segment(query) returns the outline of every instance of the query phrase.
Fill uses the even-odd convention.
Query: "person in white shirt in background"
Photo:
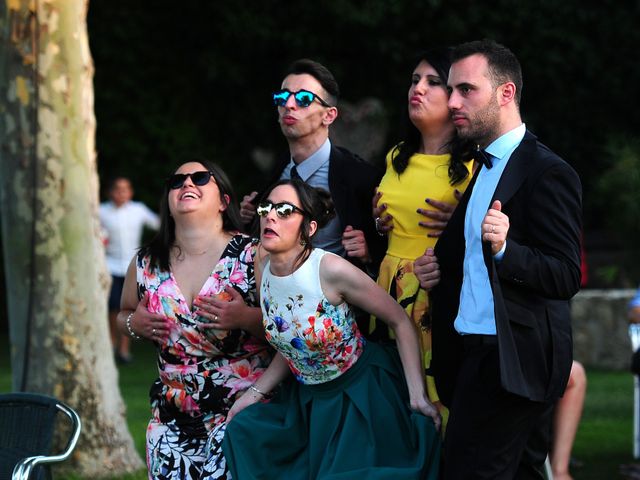
[[[109,300],[109,323],[112,342],[116,360],[121,363],[130,363],[132,359],[129,348],[129,337],[118,332],[116,318],[120,308],[120,299],[125,275],[130,262],[141,242],[144,226],[156,230],[160,226],[159,216],[142,203],[132,200],[134,192],[130,180],[124,177],[117,177],[109,184],[109,201],[100,205],[99,216],[103,231],[105,244],[107,265],[112,278],[112,282]]]

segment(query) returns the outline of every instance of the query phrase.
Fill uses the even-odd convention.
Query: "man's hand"
[[[362,230],[355,230],[351,225],[347,225],[343,233],[342,239],[342,243],[348,257],[360,259],[363,263],[368,263],[371,261],[367,245],[364,234]]]
[[[501,203],[499,200],[495,200],[485,216],[481,225],[482,240],[490,242],[491,246],[492,255],[495,255],[502,250],[503,245],[506,241],[509,228],[510,225],[508,216],[501,212]]]
[[[416,212],[426,217],[431,221],[420,221],[419,225],[423,227],[432,229],[437,231],[430,232],[426,235],[433,238],[439,237],[446,226],[454,211],[457,205],[439,201],[426,197],[425,202],[435,209],[428,209],[418,208]],[[454,194],[458,202],[461,197],[461,193],[456,189]]]
[[[414,262],[414,273],[420,282],[420,286],[426,290],[429,290],[438,284],[440,280],[440,272],[437,258],[434,254],[434,250],[430,246],[422,256],[417,258]]]
[[[251,223],[255,215],[256,208],[254,204],[252,203],[256,196],[258,192],[254,191],[249,194],[250,195],[245,195],[242,200],[240,204],[240,215],[242,220],[245,225]]]

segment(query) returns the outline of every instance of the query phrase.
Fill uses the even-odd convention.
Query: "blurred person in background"
[[[107,265],[112,278],[111,288],[108,301],[110,334],[115,357],[119,363],[128,363],[132,361],[128,336],[120,333],[117,327],[116,318],[120,308],[120,302],[125,275],[130,261],[136,250],[140,245],[145,226],[156,231],[160,224],[158,216],[143,203],[132,200],[134,193],[131,182],[127,177],[117,177],[110,182],[108,190],[109,201],[101,204],[99,210],[99,216],[104,237]]]

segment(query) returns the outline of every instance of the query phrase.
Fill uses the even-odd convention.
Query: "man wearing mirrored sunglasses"
[[[282,179],[297,178],[312,186],[324,188],[331,193],[337,215],[331,222],[313,236],[314,246],[343,256],[371,274],[375,273],[386,248],[386,239],[377,234],[370,213],[370,203],[383,172],[346,149],[332,145],[329,136],[329,128],[338,116],[339,87],[334,77],[326,67],[312,60],[302,59],[293,63],[288,69],[281,86],[273,95],[273,104],[277,109],[280,128],[289,146],[289,153],[276,167],[266,186]],[[246,224],[254,221],[258,192],[253,193],[244,197],[241,206],[241,214]]]

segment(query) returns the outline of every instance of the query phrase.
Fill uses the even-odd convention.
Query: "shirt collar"
[[[501,159],[514,150],[521,142],[526,132],[526,127],[524,123],[522,124],[499,137],[486,147],[485,151],[497,159]]]
[[[328,137],[319,149],[306,159],[297,165],[297,172],[304,181],[308,180],[317,170],[329,160],[331,149],[331,143]],[[291,159],[291,166],[295,165],[295,162]]]

